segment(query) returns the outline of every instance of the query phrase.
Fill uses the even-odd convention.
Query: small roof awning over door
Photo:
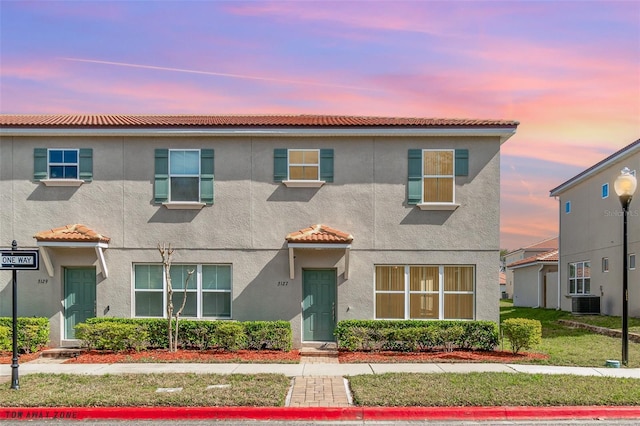
[[[48,252],[48,248],[62,247],[71,248],[94,248],[99,261],[100,268],[104,277],[108,277],[108,271],[103,250],[107,248],[110,238],[100,234],[84,225],[80,224],[73,224],[42,231],[33,236],[37,240],[37,244],[40,249],[41,255],[49,276],[53,277],[54,273],[54,269]]]
[[[345,263],[344,278],[348,280],[349,266],[349,252],[353,239],[352,235],[321,224],[316,224],[304,229],[290,233],[285,237],[289,251],[289,259],[290,279],[295,279],[294,254],[294,249],[341,249],[345,250]]]

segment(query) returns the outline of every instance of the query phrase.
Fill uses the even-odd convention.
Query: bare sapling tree
[[[168,321],[168,335],[169,352],[176,352],[178,348],[178,325],[180,316],[185,308],[187,297],[187,289],[189,281],[195,270],[188,270],[183,289],[183,298],[180,308],[174,312],[173,297],[174,292],[172,282],[170,271],[172,262],[172,257],[174,250],[169,243],[168,247],[165,243],[158,244],[158,250],[161,256],[166,279],[167,307],[166,305]],[[172,320],[175,320],[175,333],[173,332],[172,325]]]

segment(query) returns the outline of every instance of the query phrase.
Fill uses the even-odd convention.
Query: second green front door
[[[303,316],[303,341],[334,341],[336,298],[336,274],[335,270],[314,269],[303,270],[302,282],[303,292],[302,314]]]

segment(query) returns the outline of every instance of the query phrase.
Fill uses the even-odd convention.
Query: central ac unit
[[[572,314],[600,314],[600,296],[573,296],[572,299]]]

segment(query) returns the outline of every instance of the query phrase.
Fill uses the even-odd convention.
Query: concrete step
[[[43,358],[72,358],[76,357],[87,350],[83,348],[76,348],[60,347],[56,348],[49,349],[42,351],[40,356]]]
[[[331,343],[322,343],[304,344],[300,350],[301,363],[338,363],[338,351],[335,343],[329,342]]]

